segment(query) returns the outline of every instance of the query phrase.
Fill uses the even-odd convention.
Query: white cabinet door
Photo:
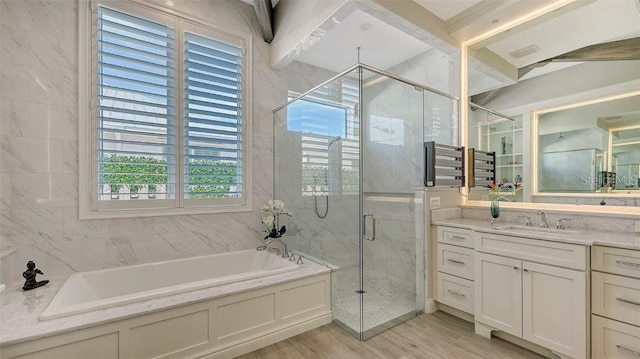
[[[527,262],[523,262],[523,335],[524,339],[573,358],[585,358],[587,349],[587,318],[586,299],[588,294],[586,288],[586,273],[572,270]]]
[[[475,253],[475,320],[497,329],[516,336],[522,336],[522,294],[521,261],[482,253]]]

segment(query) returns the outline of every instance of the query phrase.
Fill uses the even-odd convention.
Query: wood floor
[[[437,312],[433,314],[424,314],[384,332],[364,342],[360,342],[343,331],[332,323],[244,355],[238,358],[245,359],[263,358],[270,359],[356,359],[361,358],[365,359],[382,358],[409,359],[451,358],[460,359],[466,358],[471,359],[539,359],[544,357],[497,338],[488,340],[474,333],[472,324],[442,312]]]

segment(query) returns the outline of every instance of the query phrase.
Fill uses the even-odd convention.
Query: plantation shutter
[[[175,31],[171,27],[101,6],[98,6],[98,49],[98,186],[99,200],[139,198],[144,199],[164,199],[175,198],[175,82]],[[128,195],[118,196],[123,191]]]
[[[185,31],[184,50],[184,110],[185,114],[184,125],[184,199],[213,198],[239,198],[243,197],[242,154],[243,147],[242,128],[242,48],[234,45],[191,33]]]

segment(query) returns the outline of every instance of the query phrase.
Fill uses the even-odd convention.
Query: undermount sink
[[[538,227],[532,227],[517,225],[507,225],[495,227],[492,229],[513,232],[517,232],[537,236],[544,236],[565,237],[569,237],[574,235],[578,233],[577,231],[567,230],[563,230],[550,228]]]

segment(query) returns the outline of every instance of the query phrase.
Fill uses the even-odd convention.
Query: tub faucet
[[[547,222],[545,213],[541,210],[539,212],[538,210],[538,215],[542,216],[541,217],[540,227],[547,228],[549,227]]]
[[[284,258],[288,257],[288,252],[286,244],[283,242],[281,238],[272,238],[266,242],[265,249],[269,250],[270,251],[274,251],[278,254],[280,254]],[[271,246],[273,242],[278,243],[280,244],[281,248],[281,250],[276,249]]]
[[[571,219],[565,218],[560,218],[562,219],[558,219],[556,224],[555,228],[560,230],[564,230],[566,229],[563,221],[568,221]]]
[[[530,216],[524,216],[526,217],[525,222],[525,226],[528,227],[533,227],[533,225],[532,220]]]

